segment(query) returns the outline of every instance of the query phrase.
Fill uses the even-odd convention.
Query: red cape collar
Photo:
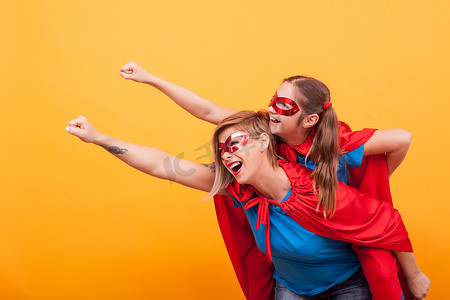
[[[367,128],[360,131],[351,131],[351,128],[345,122],[339,121],[339,135],[338,139],[340,151],[342,153],[346,153],[351,151],[357,148],[367,142],[374,133],[376,129]],[[295,146],[290,146],[284,143],[281,143],[276,146],[276,153],[278,154],[288,161],[293,163],[297,162],[298,154],[306,156],[313,144],[317,130],[313,130],[307,137],[303,143],[299,145]]]

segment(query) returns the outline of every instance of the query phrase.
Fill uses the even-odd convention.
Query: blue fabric
[[[348,153],[341,155],[339,159],[338,170],[338,180],[348,184],[349,174],[348,176],[349,167],[360,167],[362,162],[364,147],[362,144],[361,146]],[[316,165],[313,162],[310,157],[305,161],[305,156],[298,153],[298,163],[312,170],[316,169]]]
[[[269,204],[269,210],[271,226],[271,246],[273,263],[275,268],[274,278],[280,282],[290,290],[298,294],[313,295],[323,292],[331,287],[344,281],[361,268],[357,255],[352,249],[351,244],[319,236],[307,230],[290,217],[277,205]],[[265,225],[260,225],[259,229],[255,229],[258,206],[255,206],[245,211],[250,224],[258,247],[262,252],[266,253],[266,244]],[[232,197],[236,206],[242,207],[246,202],[240,202]],[[289,198],[291,194],[290,190],[283,201]]]

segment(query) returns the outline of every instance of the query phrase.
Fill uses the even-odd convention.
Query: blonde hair
[[[266,151],[268,160],[273,168],[278,167],[278,156],[275,154],[274,147],[276,143],[275,138],[270,132],[268,111],[262,110],[256,112],[244,110],[230,116],[221,121],[217,126],[213,134],[212,141],[212,145],[216,167],[216,172],[214,184],[210,192],[206,197],[208,198],[212,197],[229,185],[234,177],[225,167],[222,162],[221,154],[218,150],[219,146],[219,135],[228,128],[232,127],[236,129],[236,131],[242,131],[247,132],[250,136],[259,137],[262,133],[266,133],[269,137],[269,144]]]
[[[332,106],[324,109],[324,104],[330,101],[330,92],[326,85],[316,79],[304,76],[295,76],[284,79],[283,82],[290,82],[296,88],[296,100],[305,115],[316,114],[319,116],[319,120],[315,127],[316,133],[311,147],[307,154],[305,159],[310,156],[317,168],[312,172],[314,194],[317,195],[316,184],[318,189],[318,201],[317,210],[322,207],[324,218],[331,217],[334,215],[336,207],[336,194],[338,186],[337,171],[340,152],[338,142],[338,118],[336,113]]]

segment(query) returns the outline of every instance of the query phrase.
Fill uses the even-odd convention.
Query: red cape
[[[247,299],[254,300],[274,299],[273,280],[273,264],[267,261],[266,256],[258,249],[245,213],[241,208],[234,207],[233,200],[227,196],[215,196],[214,200],[219,226],[233,266],[242,289]],[[358,255],[372,291],[373,299],[400,299],[400,292],[397,275],[398,266],[396,258],[391,251],[369,247],[354,245],[354,248]],[[390,193],[386,162],[384,155],[365,157],[361,167],[356,169],[350,169],[350,185],[371,196],[384,200],[392,207],[392,201]],[[373,135],[374,129],[368,129],[352,132],[349,126],[341,121],[339,130],[341,150],[345,152],[349,152],[365,143]],[[295,149],[299,153],[305,155],[311,146],[314,136],[310,135],[303,144]],[[303,226],[316,234],[320,234],[316,228],[317,220],[307,218],[309,225],[304,226],[303,221],[295,219]],[[285,158],[296,161],[297,157],[294,152],[284,152]],[[408,289],[402,289],[406,299],[411,299]]]

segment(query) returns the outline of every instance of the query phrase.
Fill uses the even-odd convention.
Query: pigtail
[[[329,89],[320,81],[316,79],[304,76],[293,76],[284,80],[294,85],[297,89],[298,94],[296,99],[303,111],[301,121],[308,115],[315,114],[319,115],[319,120],[312,130],[316,131],[313,143],[306,156],[310,156],[317,168],[312,172],[314,194],[318,195],[317,211],[322,207],[323,214],[326,219],[330,218],[334,215],[336,207],[336,197],[338,185],[337,173],[339,156],[338,133],[338,119],[335,111],[331,105]]]
[[[312,172],[313,186],[319,189],[317,210],[321,207],[325,218],[330,218],[334,215],[336,207],[336,196],[338,185],[337,173],[339,156],[338,133],[338,121],[336,113],[332,107],[329,107],[323,111],[320,119],[314,141],[310,151],[311,158],[316,163],[316,169]],[[313,190],[317,195],[317,189]]]

